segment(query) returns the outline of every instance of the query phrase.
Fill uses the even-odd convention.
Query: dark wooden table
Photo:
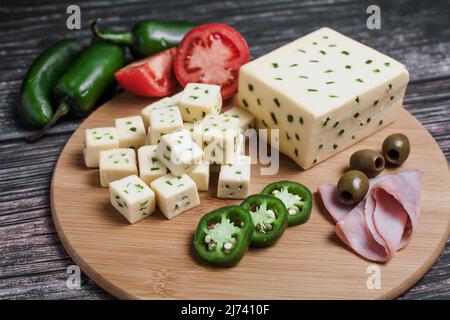
[[[271,0],[221,1],[183,0],[149,1],[140,0],[68,1],[4,0],[0,6],[0,299],[111,299],[112,297],[83,275],[80,289],[69,290],[66,286],[67,267],[73,263],[58,239],[51,217],[49,191],[52,172],[61,150],[73,131],[80,123],[81,119],[66,119],[53,128],[48,136],[34,144],[24,143],[23,137],[33,131],[18,122],[15,114],[21,82],[29,65],[42,49],[63,37],[75,37],[88,41],[90,35],[88,24],[91,19],[101,17],[105,25],[115,26],[124,30],[138,20],[190,20],[196,22],[225,22],[237,28],[246,38],[251,48],[252,56],[256,57],[322,26],[332,27],[377,49],[403,62],[410,71],[411,79],[405,99],[405,107],[417,117],[437,140],[448,160],[450,157],[450,1],[415,1],[399,0],[387,2],[375,1],[381,8],[382,30],[368,30],[366,26],[366,7],[374,1],[341,0],[329,1]],[[447,241],[447,246],[426,276],[401,298],[406,299],[450,299],[450,246]],[[77,4],[81,7],[82,27],[80,31],[69,31],[66,27],[66,9],[69,4]]]

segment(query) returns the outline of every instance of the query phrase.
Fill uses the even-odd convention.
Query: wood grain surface
[[[382,30],[368,30],[365,25],[367,7],[373,1],[343,0],[330,1],[268,0],[224,1],[182,0],[160,1],[55,1],[8,0],[0,2],[0,112],[0,298],[53,299],[111,299],[109,295],[93,284],[89,278],[83,275],[81,289],[68,290],[66,268],[73,263],[63,248],[56,234],[50,213],[49,186],[55,163],[62,148],[82,119],[67,118],[54,128],[51,135],[31,146],[20,139],[33,130],[18,122],[15,114],[21,82],[30,63],[43,48],[64,37],[74,37],[88,41],[90,36],[88,26],[90,20],[97,17],[103,18],[103,24],[126,30],[136,21],[153,19],[166,20],[189,20],[199,22],[221,21],[230,24],[244,34],[250,46],[252,57],[256,57],[321,26],[330,26],[395,58],[405,64],[410,72],[411,80],[407,90],[405,106],[430,132],[438,142],[446,157],[450,160],[450,1],[423,1],[417,0],[377,1],[382,13]],[[401,298],[407,299],[450,299],[450,247],[448,243],[438,261],[422,280]],[[69,4],[78,4],[82,12],[82,30],[70,31],[65,28],[66,9]]]
[[[92,114],[75,132],[66,145],[57,163],[52,180],[51,197],[53,218],[60,238],[72,258],[97,284],[118,298],[143,299],[366,299],[395,298],[417,282],[438,257],[449,235],[450,222],[449,207],[450,176],[441,176],[448,168],[447,161],[431,136],[412,115],[402,109],[395,123],[311,169],[304,171],[284,155],[280,155],[279,171],[274,175],[260,175],[260,163],[252,165],[250,194],[259,193],[268,183],[287,179],[301,182],[313,190],[314,202],[310,219],[306,225],[289,228],[275,246],[266,248],[250,249],[240,263],[232,268],[214,268],[201,263],[193,249],[192,238],[199,220],[205,213],[226,205],[238,204],[243,200],[223,200],[216,197],[217,175],[213,175],[209,192],[200,192],[201,205],[171,220],[167,220],[160,211],[132,226],[110,205],[109,190],[100,186],[98,169],[86,169],[82,156],[85,129],[112,125],[115,119],[136,115],[151,101],[125,93],[109,101]],[[422,175],[420,224],[407,247],[399,252],[387,264],[379,264],[382,288],[375,290],[367,289],[367,268],[375,264],[357,256],[345,247],[335,234],[334,226],[316,191],[320,185],[337,181],[348,165],[348,159],[355,150],[379,148],[385,138],[394,132],[403,132],[409,137],[413,152],[401,168],[385,169],[384,175],[408,168],[419,168]],[[430,156],[433,160],[433,166],[428,165]]]

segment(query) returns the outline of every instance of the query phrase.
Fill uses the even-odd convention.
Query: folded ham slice
[[[380,176],[369,180],[369,190],[365,199],[354,207],[348,206],[339,202],[336,195],[336,185],[328,184],[318,188],[325,207],[336,222],[336,232],[340,239],[360,255],[370,260],[381,262],[389,261],[395,252],[406,246],[418,224],[420,212],[420,197],[421,175],[418,170],[407,170],[396,174],[385,176]]]

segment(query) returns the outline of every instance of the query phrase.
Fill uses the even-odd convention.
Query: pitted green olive
[[[384,170],[385,166],[385,159],[381,153],[373,150],[363,149],[365,150],[360,150],[356,152],[351,156],[350,161],[350,168],[353,170],[358,170],[363,172],[367,177],[371,178],[376,176]]]
[[[397,133],[389,136],[384,140],[382,147],[382,151],[384,156],[386,160],[392,164],[396,165],[400,165],[405,162],[408,157],[410,153],[410,143],[408,138],[405,134]]]
[[[364,198],[367,193],[369,188],[369,184],[367,176],[363,172],[356,170],[351,170],[347,172],[339,179],[336,190],[337,198],[343,203],[349,205],[354,205],[360,202]]]

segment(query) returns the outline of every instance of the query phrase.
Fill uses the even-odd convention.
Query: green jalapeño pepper
[[[306,223],[310,217],[312,206],[312,195],[309,189],[305,186],[299,183],[291,181],[279,181],[268,185],[262,190],[261,194],[270,195],[275,196],[283,202],[286,208],[288,215],[288,227]]]
[[[252,220],[255,227],[251,243],[252,246],[268,246],[274,244],[282,235],[286,229],[288,221],[288,217],[286,209],[282,201],[274,196],[266,195],[251,195],[241,203],[241,207],[243,208],[251,214]]]
[[[58,81],[54,89],[59,105],[53,116],[43,129],[36,134],[28,138],[27,141],[31,142],[36,140],[43,136],[53,124],[72,110],[74,114],[83,116],[89,113],[108,88],[115,84],[114,73],[123,67],[125,59],[124,49],[119,46],[113,44],[100,41],[94,41],[87,49],[86,48]]]
[[[178,45],[189,30],[196,26],[197,24],[181,22],[162,22],[154,21],[137,23],[130,32],[119,33],[108,30],[100,30],[97,25],[98,20],[94,20],[91,24],[92,33],[96,36],[104,40],[112,43],[129,47],[132,54],[135,58],[142,58]]]
[[[208,213],[201,218],[197,227],[194,240],[194,245],[200,257],[210,264],[227,267],[232,266],[240,261],[248,249],[254,231],[254,227],[250,213],[239,206],[226,206]]]
[[[43,127],[49,122],[53,115],[53,109],[52,105],[53,99],[53,90],[56,83],[76,58],[82,52],[82,46],[80,41],[72,39],[67,39],[58,42],[38,56],[30,67],[22,84],[18,113],[20,117],[28,123],[35,127]]]

